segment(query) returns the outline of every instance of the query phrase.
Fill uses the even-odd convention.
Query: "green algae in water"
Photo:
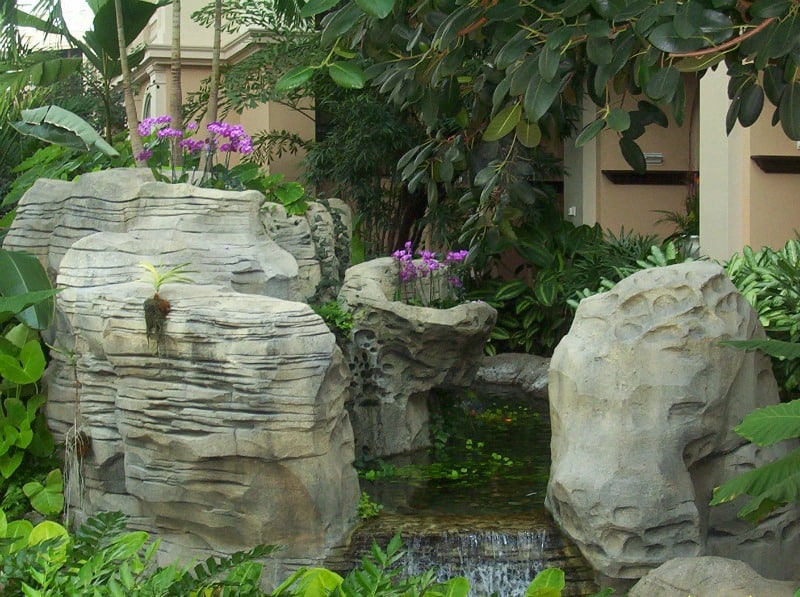
[[[411,514],[502,514],[529,513],[543,506],[550,465],[550,426],[545,404],[520,397],[477,397],[466,394],[461,396],[439,395],[430,400],[432,448],[415,454],[363,463],[360,472],[362,488],[388,512]]]

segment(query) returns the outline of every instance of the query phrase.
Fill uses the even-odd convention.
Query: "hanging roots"
[[[153,336],[157,349],[160,342],[164,335],[164,330],[166,323],[166,318],[171,309],[170,302],[162,298],[157,293],[151,298],[145,300],[143,305],[145,314],[146,332],[148,343]]]

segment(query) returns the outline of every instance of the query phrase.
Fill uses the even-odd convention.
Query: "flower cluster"
[[[248,154],[253,151],[251,139],[240,125],[233,125],[222,122],[211,122],[206,127],[210,135],[204,138],[189,135],[195,135],[199,126],[193,122],[188,124],[185,132],[171,127],[172,120],[169,114],[143,119],[137,128],[144,144],[144,150],[136,156],[137,160],[146,161],[160,179],[165,179],[170,182],[179,182],[190,181],[201,186],[213,183],[215,178],[224,178],[229,166],[231,153]],[[183,167],[179,174],[172,160],[174,143],[180,149]],[[224,166],[214,166],[214,159],[219,151],[225,155]],[[171,166],[171,178],[164,177],[162,172],[167,165]],[[197,173],[202,162],[203,168],[202,172]]]
[[[402,248],[391,254],[399,266],[398,278],[400,283],[398,298],[407,302],[419,301],[424,306],[450,306],[463,300],[463,283],[460,273],[469,254],[468,250],[452,251],[447,253],[443,262],[436,258],[436,253],[426,250],[419,252],[416,259],[412,241],[407,241]],[[439,270],[439,275],[433,275]]]

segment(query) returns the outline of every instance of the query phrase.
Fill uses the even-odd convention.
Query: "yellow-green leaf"
[[[516,130],[517,139],[525,146],[531,148],[538,146],[540,144],[542,137],[542,133],[538,123],[529,121],[525,118],[522,118],[517,125]]]
[[[514,104],[503,109],[490,121],[484,133],[483,138],[484,141],[495,141],[501,139],[513,130],[520,121],[522,113],[522,107],[518,104]]]
[[[328,66],[328,70],[329,74],[335,83],[341,87],[351,89],[359,89],[363,88],[366,81],[366,77],[364,72],[358,65],[353,62],[334,62]]]

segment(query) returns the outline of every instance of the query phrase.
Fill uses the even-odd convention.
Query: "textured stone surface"
[[[80,464],[84,486],[70,489],[71,510],[80,517],[101,510],[120,510],[132,516],[132,524],[162,539],[161,560],[190,559],[251,548],[258,543],[284,543],[288,548],[269,563],[268,576],[273,581],[298,565],[319,564],[343,545],[354,520],[359,494],[355,469],[352,430],[345,407],[350,383],[350,373],[327,325],[302,300],[316,293],[324,272],[336,271],[334,220],[325,208],[314,204],[308,218],[287,218],[280,206],[261,212],[262,197],[256,192],[234,193],[152,182],[148,171],[129,169],[85,175],[76,184],[40,180],[21,201],[18,216],[4,246],[24,248],[40,256],[63,290],[57,297],[58,319],[52,363],[48,371],[48,420],[60,438],[76,426],[89,435],[92,449]],[[147,339],[142,304],[154,289],[143,279],[142,261],[169,266],[190,261],[192,284],[165,283],[159,294],[172,303],[162,339]]]
[[[766,579],[758,574],[748,565],[743,562],[719,557],[706,556],[693,558],[676,558],[665,563],[643,577],[628,593],[628,597],[685,597],[689,595],[696,597],[793,597],[798,583],[791,581],[780,581]]]
[[[338,298],[344,307],[353,313],[354,319],[347,355],[354,377],[353,402],[349,405],[356,441],[356,450],[376,457],[407,452],[429,445],[427,396],[432,388],[468,386],[474,377],[483,348],[496,319],[496,311],[484,302],[465,303],[449,309],[438,309],[414,306],[393,300],[398,278],[397,262],[388,257],[366,262],[348,269]]]
[[[756,314],[715,263],[696,262],[642,271],[619,283],[612,291],[582,301],[572,328],[553,354],[549,376],[552,432],[552,462],[547,503],[557,522],[578,545],[595,568],[609,577],[635,579],[675,556],[717,555],[745,560],[766,577],[783,579],[797,576],[798,520],[796,507],[783,510],[756,527],[735,517],[739,503],[708,508],[713,488],[740,471],[765,462],[788,448],[759,451],[731,430],[748,411],[778,402],[777,389],[768,360],[758,353],[740,351],[720,345],[720,341],[764,336]]]

